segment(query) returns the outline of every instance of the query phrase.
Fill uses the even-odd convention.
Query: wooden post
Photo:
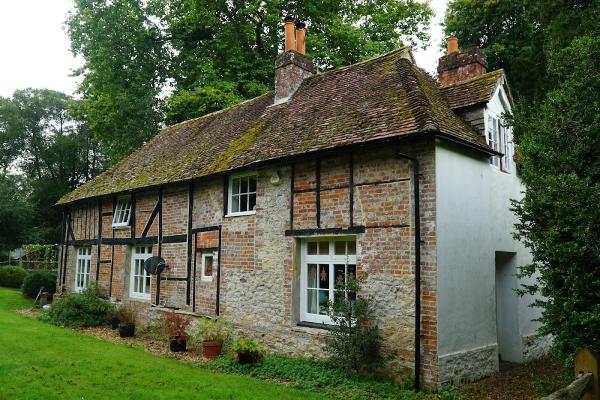
[[[589,388],[581,398],[583,400],[600,400],[599,373],[599,357],[594,352],[587,348],[584,348],[575,356],[574,369],[575,376],[577,377],[583,374],[591,373],[593,376]]]

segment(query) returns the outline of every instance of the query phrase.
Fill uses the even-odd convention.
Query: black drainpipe
[[[402,153],[397,150],[396,156],[409,160],[412,164],[413,173],[414,205],[414,220],[415,228],[414,232],[415,252],[415,318],[414,359],[414,368],[415,372],[414,381],[414,389],[418,392],[421,386],[420,378],[421,356],[420,347],[421,337],[421,328],[420,324],[421,314],[421,252],[420,215],[419,184],[419,161],[415,157]]]

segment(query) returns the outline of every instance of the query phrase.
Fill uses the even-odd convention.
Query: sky
[[[82,59],[73,57],[69,49],[69,41],[64,30],[64,22],[68,13],[72,8],[72,0],[0,0],[0,52],[3,56],[0,62],[0,96],[10,97],[15,90],[29,87],[51,89],[73,94],[79,81],[72,76],[72,71],[83,64]],[[414,54],[418,65],[430,72],[434,72],[437,60],[441,55],[439,48],[443,39],[440,23],[443,19],[447,0],[431,0],[430,4],[436,13],[430,29],[431,44],[428,50],[415,50]]]

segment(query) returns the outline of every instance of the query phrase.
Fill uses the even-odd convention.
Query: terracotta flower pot
[[[221,341],[205,341],[202,343],[203,347],[203,356],[208,359],[212,359],[217,357],[221,354],[223,342]]]

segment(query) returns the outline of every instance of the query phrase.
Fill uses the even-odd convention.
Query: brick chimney
[[[443,56],[439,59],[437,69],[439,82],[442,86],[446,86],[455,83],[461,82],[484,74],[487,70],[487,62],[485,56],[480,48],[474,48],[461,52],[458,47],[458,38],[452,37],[447,40],[447,54]]]
[[[287,101],[299,87],[303,80],[313,75],[317,72],[316,68],[312,60],[305,55],[305,24],[299,21],[294,26],[294,19],[288,15],[284,20],[285,38],[284,52],[277,57],[275,64],[275,98],[274,103],[279,104]]]

